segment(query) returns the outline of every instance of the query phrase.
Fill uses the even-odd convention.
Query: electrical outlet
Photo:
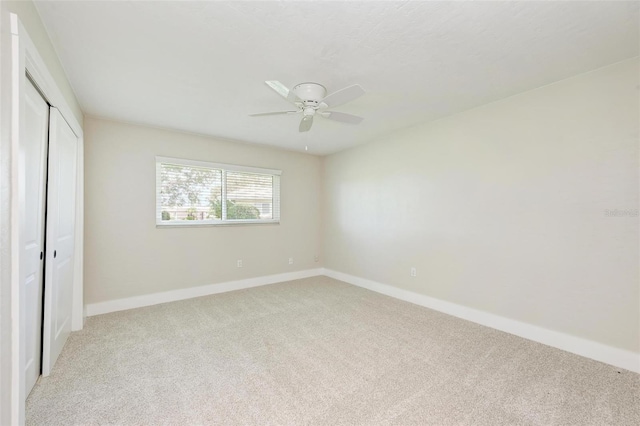
[[[237,266],[238,268],[242,268],[243,266],[243,262],[240,258],[238,261],[237,259]]]
[[[294,262],[294,261],[293,257],[290,257],[288,260],[288,262],[291,266]]]
[[[410,272],[410,276],[412,277],[416,277],[417,275],[417,271],[415,267],[411,267]]]
[[[317,255],[315,256],[314,257],[314,262],[318,262],[319,260],[319,256]]]

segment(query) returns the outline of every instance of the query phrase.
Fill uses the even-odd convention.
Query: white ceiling
[[[314,154],[329,154],[370,140],[378,135],[455,113],[638,55],[639,2],[209,2],[68,2],[46,1],[35,3],[86,114],[297,150],[307,147]],[[310,133],[298,133],[299,116],[248,117],[250,113],[291,109],[289,104],[264,85],[264,80],[278,80],[290,87],[309,80],[325,85],[330,92],[358,82],[368,94],[335,110],[364,116],[365,120],[358,127],[317,118]]]

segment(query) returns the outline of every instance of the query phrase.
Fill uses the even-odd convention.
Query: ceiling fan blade
[[[292,89],[288,93],[287,100],[292,103],[300,102],[301,101]]]
[[[311,115],[304,115],[300,123],[299,130],[299,132],[306,132],[310,130],[313,123],[313,116]]]
[[[330,94],[324,98],[322,102],[326,104],[329,107],[334,107],[351,101],[365,94],[364,89],[360,85],[356,84],[342,89]]]
[[[263,116],[276,115],[291,114],[295,114],[299,112],[300,111],[280,111],[278,112],[268,112],[262,113],[250,114],[250,116]]]
[[[290,93],[288,92],[290,92],[288,88],[278,81],[265,81],[266,84],[277,93],[284,98],[287,99]]]
[[[364,120],[363,117],[341,112],[325,111],[320,114],[326,118],[337,121],[352,124],[358,124]]]

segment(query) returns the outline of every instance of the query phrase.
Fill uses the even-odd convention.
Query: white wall
[[[320,267],[313,259],[321,251],[320,230],[320,187],[321,158],[310,155],[226,141],[196,135],[85,117],[85,303],[90,304],[134,296]],[[281,185],[281,223],[277,225],[254,225],[183,228],[155,228],[155,159],[156,155],[282,170]],[[236,259],[243,259],[243,268],[237,268]],[[288,257],[294,257],[294,265],[288,265]]]
[[[372,143],[327,157],[324,166],[324,255],[327,268],[627,350],[639,352],[639,278],[638,217],[606,217],[606,209],[638,209],[639,60],[633,59],[450,117],[383,137]],[[408,274],[413,265],[419,274],[413,279]]]

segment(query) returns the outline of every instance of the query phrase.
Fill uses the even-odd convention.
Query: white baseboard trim
[[[92,316],[153,305],[215,294],[261,286],[288,281],[316,276],[323,275],[323,268],[305,270],[258,277],[201,286],[125,298],[90,304],[86,304],[86,316]]]
[[[596,342],[503,317],[460,305],[366,279],[325,268],[323,274],[332,278],[395,298],[451,315],[460,318],[515,335],[585,357],[635,372],[640,374],[640,354],[613,347]]]

